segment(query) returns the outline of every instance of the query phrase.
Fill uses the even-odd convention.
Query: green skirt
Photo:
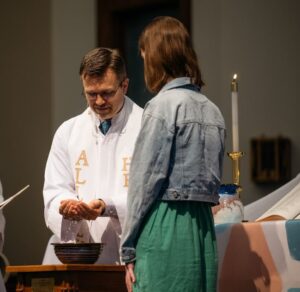
[[[218,262],[217,259],[217,249],[214,225],[210,205],[202,202],[180,201],[157,201],[154,205],[146,219],[137,243],[135,270],[136,280],[133,291],[158,292],[196,292],[203,291],[212,292],[216,291]]]

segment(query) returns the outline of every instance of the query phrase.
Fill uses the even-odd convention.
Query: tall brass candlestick
[[[233,184],[237,185],[238,186],[237,191],[239,197],[240,197],[240,193],[242,189],[240,185],[240,172],[239,161],[242,156],[243,156],[243,152],[239,152],[239,141],[238,120],[238,89],[237,74],[234,74],[231,84],[231,90],[232,112],[232,143],[233,151],[229,153],[228,154],[232,161],[232,174]]]
[[[228,155],[231,158],[232,162],[232,175],[233,183],[238,186],[239,186],[238,191],[238,195],[242,190],[242,189],[240,185],[240,171],[239,162],[240,158],[245,154],[242,152],[229,152]]]

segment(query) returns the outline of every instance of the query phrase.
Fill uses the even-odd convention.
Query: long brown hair
[[[193,48],[189,34],[183,24],[178,20],[172,17],[164,16],[156,17],[151,23],[146,26],[139,39],[139,47],[140,51],[144,56],[144,71],[146,86],[152,92],[156,93],[171,79],[179,77],[190,77],[192,82],[200,87],[204,84],[201,77],[200,69],[198,65],[196,53]]]

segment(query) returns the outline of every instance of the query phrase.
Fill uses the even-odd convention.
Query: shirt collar
[[[124,96],[124,102],[122,107],[120,111],[112,118],[111,117],[112,124],[118,123],[121,119],[122,120],[125,114],[125,110],[126,96]],[[89,114],[91,115],[93,122],[94,123],[96,127],[98,127],[101,121],[97,114],[90,108],[88,108]]]
[[[128,101],[127,100],[127,96],[124,96],[124,103],[121,109],[111,120],[111,128],[117,130],[124,127],[124,121],[126,117],[126,105]],[[100,120],[96,113],[90,108],[88,108],[88,111],[92,119],[94,131],[96,131],[97,134],[99,131]]]

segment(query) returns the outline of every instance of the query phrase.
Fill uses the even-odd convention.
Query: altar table
[[[10,266],[6,267],[6,271],[10,273],[17,273],[17,282],[14,288],[9,289],[7,285],[7,292],[14,291],[33,292],[79,292],[126,292],[125,279],[125,271],[124,266],[112,265],[69,265],[39,265],[17,266]]]
[[[219,262],[218,283],[218,292],[252,292],[256,291],[267,292],[300,292],[300,220],[287,220],[288,221],[254,222],[231,224],[220,224],[216,226]],[[17,289],[12,291],[36,292],[61,291],[94,291],[102,291],[111,292],[126,291],[124,266],[84,265],[42,265],[40,266],[8,266],[6,270],[11,273],[17,273]]]

